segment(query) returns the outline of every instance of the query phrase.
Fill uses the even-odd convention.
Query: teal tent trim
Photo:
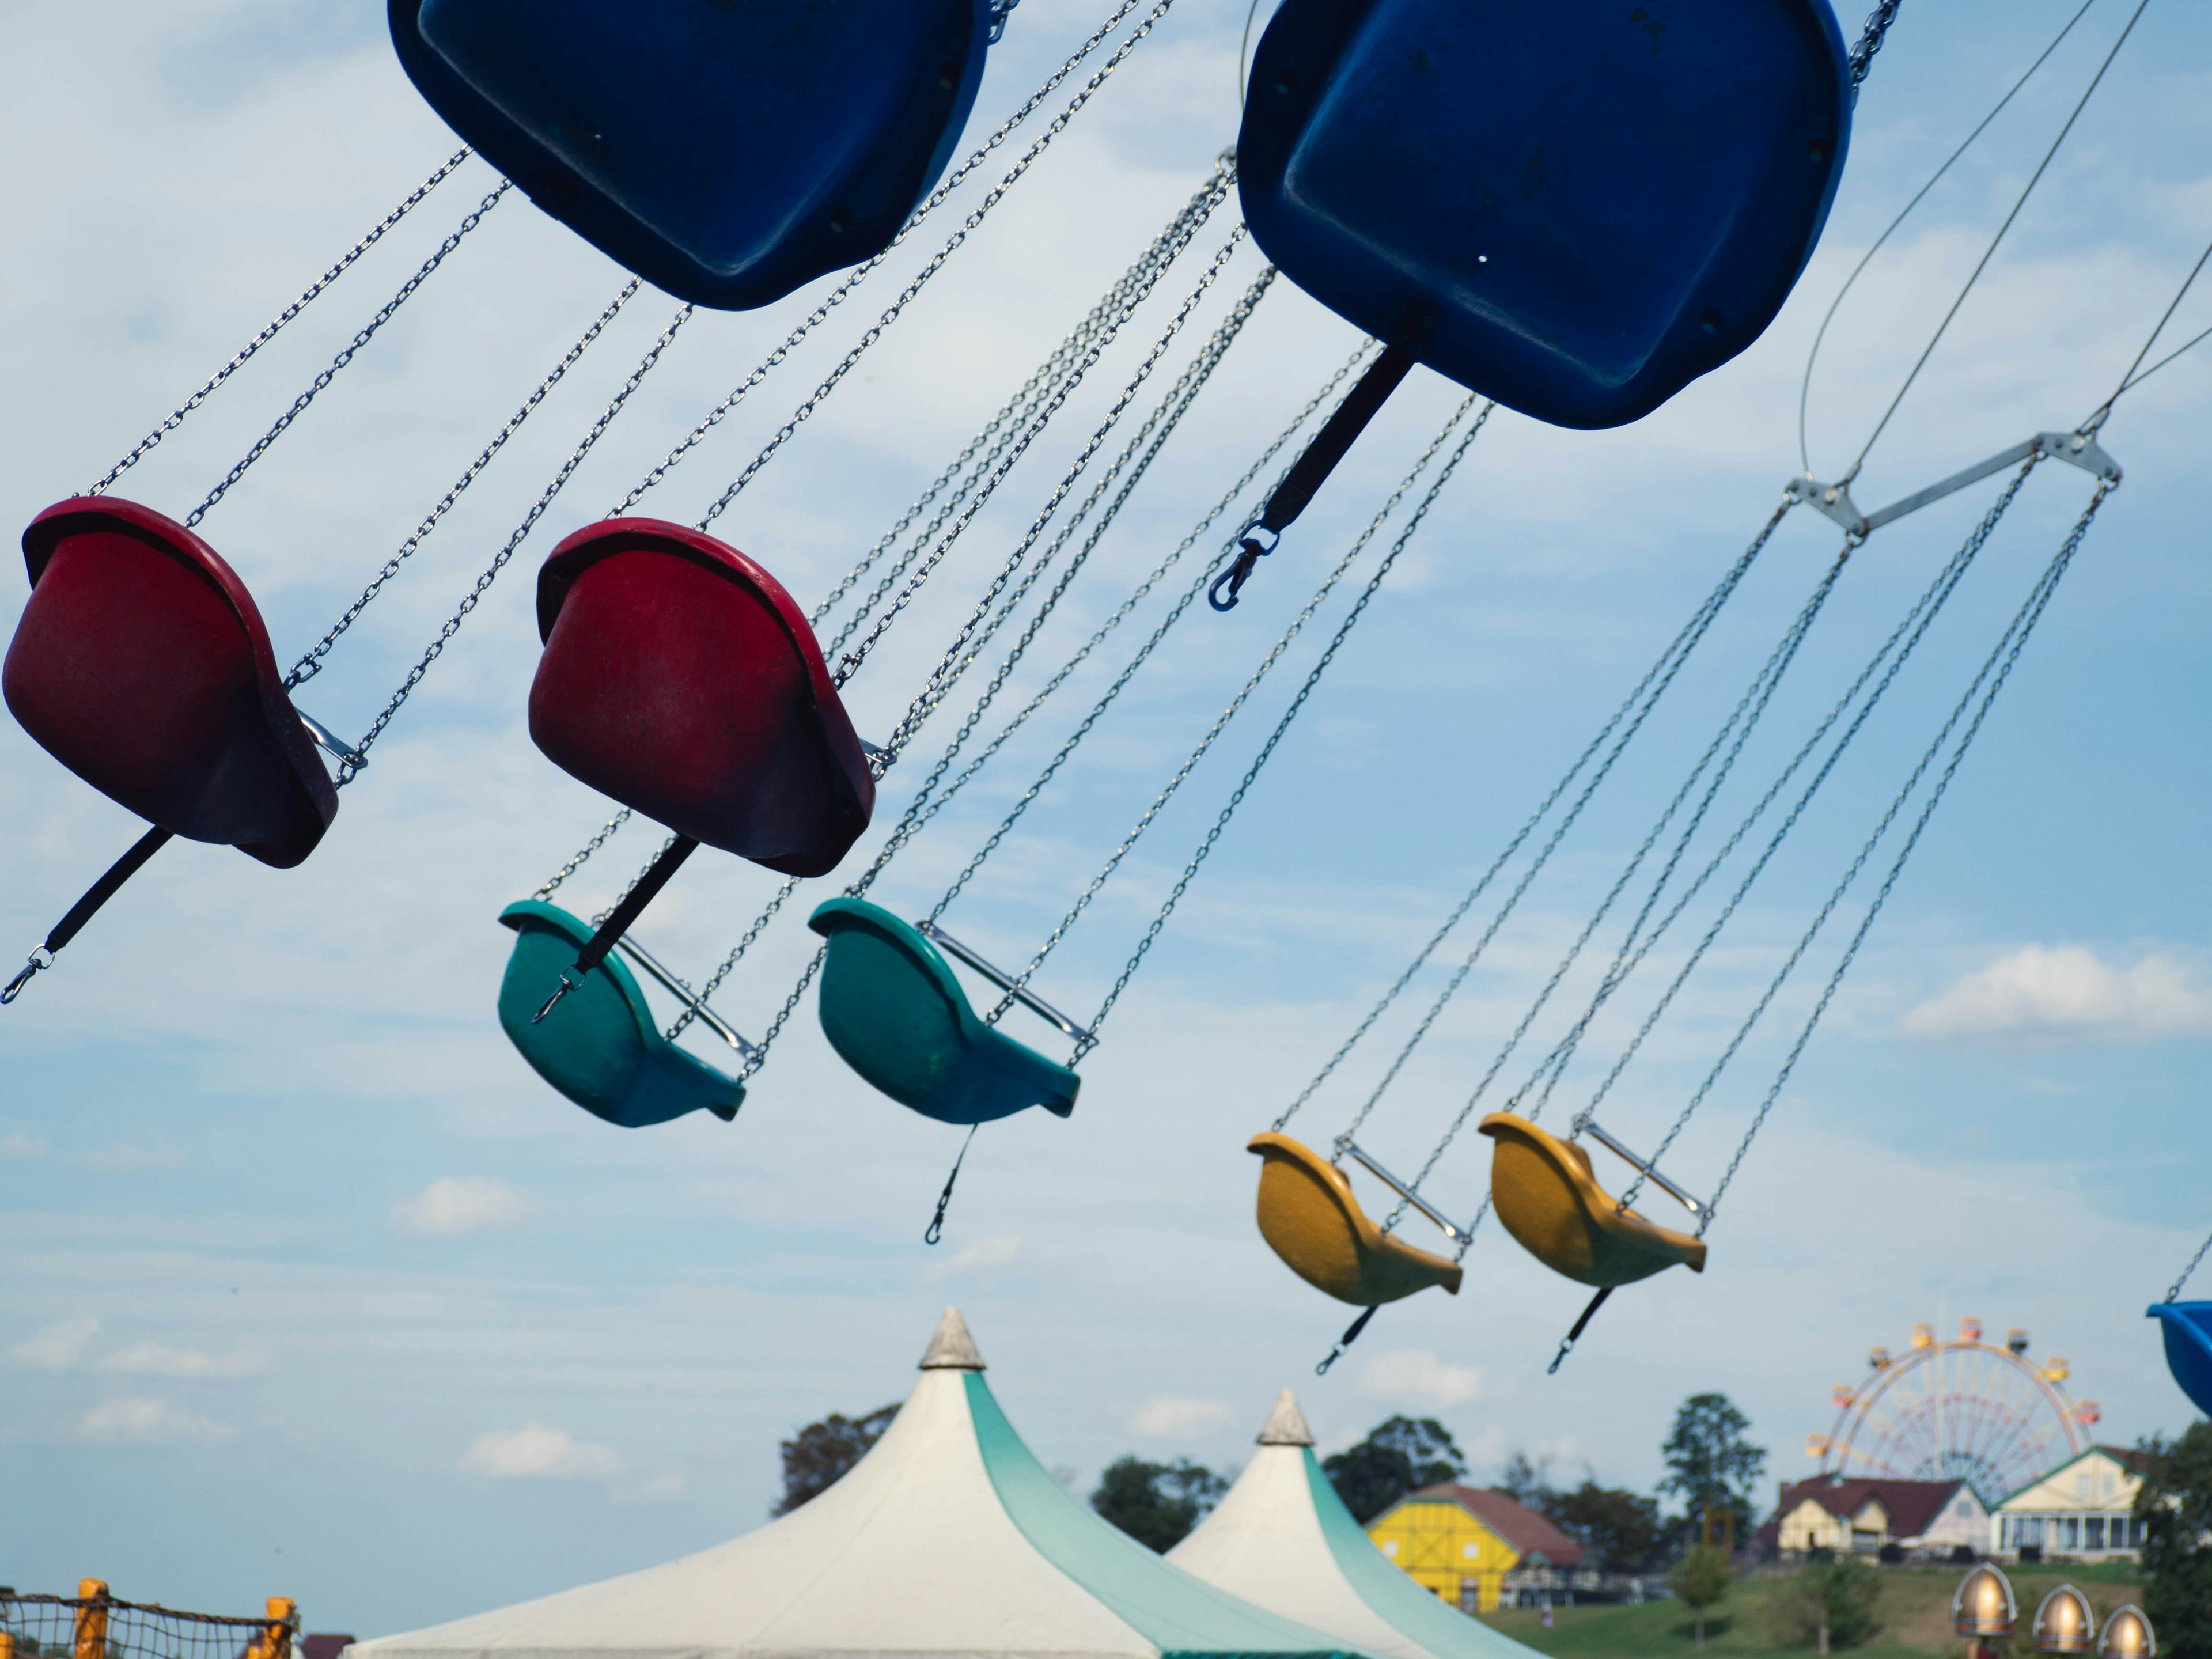
[[[1163,1659],[1368,1659],[1361,1651],[1343,1649],[1322,1633],[1266,1612],[1174,1566],[1109,1523],[1066,1491],[1036,1458],[1007,1421],[980,1373],[969,1372],[963,1377],[979,1449],[998,1497],[1015,1525],[1045,1558],[1163,1651]]]
[[[1441,1659],[1540,1659],[1534,1650],[1490,1628],[1430,1593],[1381,1553],[1336,1494],[1310,1448],[1301,1448],[1312,1503],[1328,1548],[1354,1591],[1376,1615]]]

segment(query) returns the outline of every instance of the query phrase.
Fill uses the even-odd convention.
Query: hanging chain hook
[[[1218,613],[1231,611],[1238,605],[1241,588],[1254,572],[1258,560],[1271,554],[1279,544],[1279,533],[1265,529],[1255,523],[1249,526],[1239,542],[1239,552],[1232,563],[1218,576],[1206,591],[1209,605]],[[1267,544],[1262,546],[1257,538],[1263,533],[1268,537]]]
[[[6,1006],[13,1003],[35,975],[52,966],[55,959],[52,952],[42,946],[32,951],[25,965],[0,993],[0,1006]]]
[[[1357,1339],[1378,1310],[1378,1304],[1365,1309],[1340,1338],[1330,1352],[1315,1368],[1316,1376],[1326,1375],[1336,1362]]]
[[[947,1181],[937,1201],[933,1218],[925,1232],[925,1243],[933,1247],[940,1242],[945,1221],[958,1175],[980,1124],[971,1126],[948,1176]]]

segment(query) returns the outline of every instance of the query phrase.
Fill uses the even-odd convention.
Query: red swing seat
[[[310,855],[337,812],[337,797],[313,740],[284,689],[264,624],[246,588],[226,562],[190,529],[149,508],[113,497],[71,497],[43,511],[21,538],[33,590],[0,671],[0,693],[21,726],[55,758],[103,793],[162,829],[193,841],[231,844],[264,864],[289,869]]]
[[[567,538],[547,559],[538,581],[538,624],[544,647],[529,696],[530,734],[546,757],[581,781],[683,835],[792,876],[817,877],[832,870],[868,825],[875,793],[865,753],[831,681],[814,634],[792,597],[765,569],[741,552],[698,531],[654,519],[606,520]]]

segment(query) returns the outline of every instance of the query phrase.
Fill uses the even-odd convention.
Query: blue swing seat
[[[808,926],[828,939],[817,1007],[824,1033],[840,1056],[872,1087],[918,1113],[943,1122],[968,1126],[997,1120],[1036,1105],[1064,1118],[1072,1113],[1080,1082],[1077,1074],[1003,1034],[975,1015],[961,985],[937,948],[906,921],[866,901],[842,896],[824,902],[811,915]]]
[[[501,987],[497,1010],[502,1028],[526,1061],[552,1087],[589,1112],[622,1127],[640,1127],[670,1121],[702,1108],[726,1121],[734,1118],[745,1096],[744,1085],[669,1042],[658,1029],[637,982],[620,959],[611,953],[562,1003],[559,1018],[533,1025],[533,1017],[594,932],[590,924],[552,904],[531,899],[509,905],[498,919],[518,934]]]
[[[2212,1416],[2212,1301],[2155,1304],[2148,1309],[2148,1315],[2161,1322],[2166,1359],[2173,1379],[2200,1412]]]
[[[1842,167],[1850,124],[1849,61],[1826,0],[1546,0],[1546,3],[1470,6],[1462,0],[1283,0],[1256,50],[1238,145],[1240,198],[1254,238],[1287,277],[1353,324],[1464,386],[1545,422],[1575,428],[1607,428],[1638,418],[1756,340],[1782,306],[1819,237]]]
[[[388,0],[389,27],[403,70],[438,115],[542,207],[621,264],[683,300],[721,309],[748,309],[769,303],[825,272],[866,260],[882,250],[945,170],[975,98],[994,15],[988,0],[810,0],[806,5],[656,0]]]

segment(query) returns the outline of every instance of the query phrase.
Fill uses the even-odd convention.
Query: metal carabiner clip
[[[1255,568],[1258,559],[1272,553],[1279,544],[1279,533],[1256,525],[1249,527],[1241,541],[1239,553],[1233,562],[1209,586],[1207,593],[1209,606],[1218,612],[1225,612],[1237,607],[1242,586]],[[1267,545],[1261,546],[1256,537],[1264,532],[1269,538]],[[1222,595],[1225,586],[1226,598]]]

